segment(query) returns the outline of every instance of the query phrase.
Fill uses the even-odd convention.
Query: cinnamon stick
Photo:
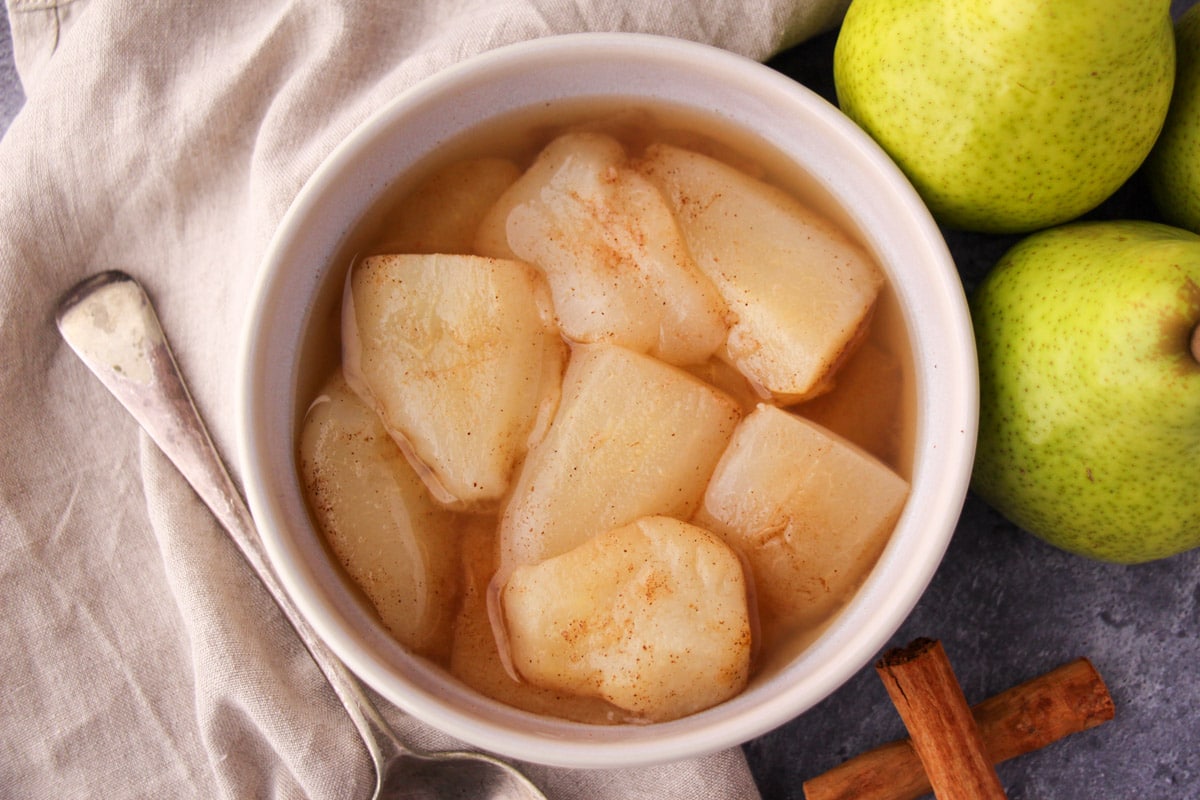
[[[1114,718],[1112,699],[1100,675],[1086,658],[1080,658],[1007,690],[974,706],[972,711],[990,761],[995,764],[1038,749],[1067,736],[1096,726]],[[931,791],[930,782],[910,741],[906,739],[889,743],[853,758],[804,784],[806,800],[915,800]]]
[[[913,745],[938,800],[1005,800],[1006,796],[994,766],[987,756],[980,733],[942,646],[937,640],[918,639],[907,647],[889,651],[875,667],[908,731]]]

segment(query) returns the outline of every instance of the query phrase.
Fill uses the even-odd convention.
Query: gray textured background
[[[6,131],[9,124],[24,102],[24,96],[20,82],[17,77],[13,61],[12,45],[7,12],[0,18],[0,131]]]
[[[974,497],[969,497],[949,552],[922,600],[889,646],[927,635],[942,640],[970,702],[975,702],[1082,655],[1090,658],[1107,681],[1118,711],[1115,721],[1000,766],[1000,774],[1011,800],[1094,800],[1098,798],[1136,798],[1140,800],[1200,800],[1200,551],[1137,567],[1098,564],[1057,551],[1012,526]],[[873,670],[869,665],[826,701],[783,727],[746,745],[746,752],[766,800],[802,797],[801,783],[857,753],[903,735],[903,727]],[[831,57],[834,33],[780,55],[772,65],[832,99]],[[971,288],[1016,238],[965,235],[946,231],[966,288]],[[24,101],[13,66],[7,15],[0,22],[0,131],[5,129]],[[1137,177],[1091,217],[1155,218]],[[1175,0],[1173,10],[1178,14],[1198,0]]]

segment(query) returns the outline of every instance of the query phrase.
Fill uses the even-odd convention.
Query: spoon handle
[[[356,679],[310,627],[271,570],[250,513],[221,460],[192,401],[152,305],[139,283],[124,272],[110,271],[91,276],[70,290],[61,302],[55,320],[65,341],[131,414],[180,471],[213,512],[287,618],[345,706],[378,768],[392,752],[403,749]]]

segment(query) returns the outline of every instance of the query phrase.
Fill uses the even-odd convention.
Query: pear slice
[[[602,133],[574,132],[557,137],[542,151],[532,165],[495,206],[481,227],[479,252],[502,255],[508,251],[542,269],[548,277],[560,326],[567,337],[579,343],[612,343],[680,365],[704,362],[724,341],[726,332],[724,303],[714,284],[694,265],[671,209],[653,183],[627,166],[625,151],[617,140]],[[502,227],[504,244],[496,245]]]
[[[536,563],[568,551],[594,535],[648,515],[659,514],[688,518],[699,506],[706,484],[741,414],[734,401],[683,370],[613,345],[578,345],[572,349],[558,411],[545,438],[531,449],[516,481],[500,522],[501,574],[520,564]]]
[[[740,423],[707,488],[703,506],[692,521],[719,534],[748,560],[763,616],[773,615],[807,627],[822,622],[855,591],[882,551],[907,499],[908,483],[876,459],[849,442],[803,418],[764,403]]]
[[[549,292],[539,271],[524,263],[469,256],[432,254],[371,256],[353,268],[342,311],[343,361],[348,382],[378,413],[440,502],[458,509],[477,509],[495,505],[508,489],[512,474],[531,441],[541,435],[556,405],[566,349],[553,323]]]
[[[376,253],[472,254],[477,230],[485,215],[495,202],[520,176],[521,170],[515,163],[507,159],[487,157],[452,162],[434,171],[401,199],[389,213],[380,227],[381,245],[374,249]]]
[[[751,632],[744,575],[739,557],[720,539],[699,527],[667,517],[648,517],[597,536],[559,557],[514,570],[502,590],[501,602],[513,663],[520,676],[532,684],[604,699],[646,721],[667,721],[710,707],[740,692],[747,682],[751,651]]]
[[[304,417],[299,448],[300,471],[309,504],[328,545],[346,573],[370,601],[384,625],[400,643],[418,653],[440,658],[448,654],[459,580],[459,550],[455,516],[435,503],[376,415],[350,389],[339,371],[330,378]]]
[[[884,277],[872,259],[827,221],[779,189],[748,176],[710,157],[662,143],[649,147],[637,167],[659,187],[674,209],[695,264],[718,286],[732,318],[724,355],[754,382],[786,404],[817,395],[827,388],[834,370],[864,334]]]

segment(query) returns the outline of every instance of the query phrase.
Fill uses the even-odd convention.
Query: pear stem
[[[1198,363],[1200,363],[1200,324],[1199,324],[1193,328],[1190,339],[1189,347],[1192,358]]]

